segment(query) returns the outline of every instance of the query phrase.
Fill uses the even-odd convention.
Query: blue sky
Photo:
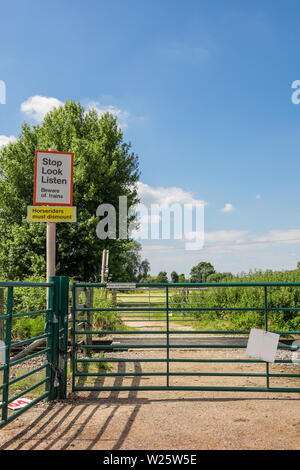
[[[0,105],[0,144],[17,137],[23,120],[35,124],[50,106],[66,99],[78,100],[87,107],[93,105],[101,112],[108,108],[119,116],[125,139],[132,141],[133,149],[140,157],[142,191],[152,195],[153,201],[162,201],[166,191],[179,201],[191,200],[205,200],[205,222],[206,242],[203,250],[187,251],[173,240],[144,243],[144,256],[150,260],[153,274],[162,269],[188,273],[192,266],[202,260],[211,261],[219,271],[238,272],[256,268],[293,269],[300,258],[299,144],[300,140],[300,106],[292,103],[292,82],[300,78],[298,53],[300,48],[299,22],[300,4],[296,1],[185,1],[170,0],[52,1],[13,0],[0,6],[0,79],[7,84],[6,105]]]

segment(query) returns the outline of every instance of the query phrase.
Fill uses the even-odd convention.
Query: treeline
[[[201,262],[191,268],[190,276],[186,278],[185,274],[179,274],[175,271],[171,272],[169,278],[166,271],[159,272],[157,276],[151,276],[149,273],[145,278],[145,282],[156,283],[166,283],[170,282],[175,283],[186,283],[193,282],[191,283],[202,282],[223,282],[230,281],[234,276],[229,272],[216,272],[214,267],[211,263],[207,262]]]
[[[250,270],[248,273],[244,272],[237,274],[233,274],[229,272],[217,272],[212,264],[208,262],[201,262],[191,268],[189,277],[187,277],[183,274],[179,274],[175,271],[172,271],[169,277],[166,271],[159,272],[157,276],[152,276],[148,274],[141,276],[146,282],[157,283],[208,283],[231,282],[300,282],[300,262],[297,263],[297,268],[293,270],[274,271],[270,270],[262,271],[264,270]],[[150,268],[149,264],[146,265]]]
[[[265,300],[268,309],[268,328],[273,330],[290,331],[300,331],[300,313],[298,309],[300,305],[300,287],[291,285],[285,286],[273,286],[267,288],[267,296],[266,300],[264,286],[242,286],[245,283],[291,283],[300,282],[300,272],[299,264],[297,269],[288,271],[257,270],[235,275],[226,275],[218,277],[218,272],[207,277],[206,281],[211,282],[240,283],[241,287],[237,286],[224,286],[207,288],[203,290],[195,289],[189,289],[189,295],[184,298],[178,293],[178,304],[187,307],[205,307],[212,310],[188,312],[200,323],[201,328],[212,328],[228,330],[234,329],[247,330],[254,327],[265,329]],[[233,311],[226,310],[226,308],[237,309]],[[177,301],[173,296],[172,300]]]

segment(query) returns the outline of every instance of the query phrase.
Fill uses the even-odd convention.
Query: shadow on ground
[[[47,404],[43,411],[39,410],[38,415],[32,422],[14,436],[9,438],[0,446],[0,450],[10,449],[19,450],[31,450],[38,449],[49,450],[58,448],[64,450],[77,448],[74,443],[80,440],[80,449],[90,450],[101,447],[116,450],[121,449],[127,438],[136,420],[142,406],[159,403],[178,407],[176,412],[189,403],[202,403],[213,404],[235,402],[259,402],[263,401],[267,403],[284,400],[290,402],[300,400],[296,397],[265,396],[261,397],[218,397],[214,396],[208,397],[169,397],[166,391],[162,397],[152,397],[148,391],[148,397],[139,397],[137,391],[129,391],[127,397],[120,397],[120,391],[111,391],[109,395],[104,397],[102,392],[91,391],[87,396],[72,395],[67,400]],[[105,438],[106,433],[113,420],[117,420],[117,434],[114,435],[114,439]],[[114,387],[122,387],[123,378],[117,376],[114,380]],[[142,378],[136,375],[132,380],[132,386],[138,387]],[[134,364],[136,374],[141,372],[141,366],[138,362]],[[124,363],[119,363],[118,372],[125,373]],[[103,378],[97,378],[95,385],[100,387],[103,382]],[[95,416],[100,416],[99,423],[90,424]],[[88,426],[92,427],[92,431],[88,436],[84,437]],[[122,411],[122,407],[126,408],[126,417]],[[80,384],[83,385],[85,378],[83,377]],[[105,445],[102,441],[107,441],[107,448]]]

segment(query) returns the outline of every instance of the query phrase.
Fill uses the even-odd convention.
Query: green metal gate
[[[72,391],[120,391],[183,390],[215,391],[278,392],[300,392],[299,355],[295,361],[290,355],[299,351],[299,345],[291,344],[291,339],[299,338],[300,331],[273,331],[280,334],[279,355],[284,353],[289,357],[278,357],[274,364],[247,357],[245,353],[249,332],[245,330],[226,330],[226,316],[240,312],[244,315],[258,315],[263,329],[270,331],[270,316],[288,313],[299,316],[300,307],[273,306],[271,290],[281,288],[300,289],[300,283],[152,284],[129,284],[74,283],[72,287],[73,304],[71,345]],[[69,279],[65,277],[54,277],[47,283],[0,282],[0,290],[5,293],[5,313],[0,307],[0,332],[5,334],[5,358],[0,367],[0,391],[2,395],[0,428],[42,400],[64,399],[67,395],[68,300],[69,294]],[[237,289],[260,288],[262,305],[254,307],[209,306],[207,301],[213,289]],[[45,308],[27,312],[17,311],[18,290],[43,289],[45,296]],[[44,318],[44,331],[40,331],[34,338],[15,339],[15,322],[22,318],[40,317]],[[223,316],[225,328],[221,330],[195,329],[195,318],[204,317],[210,312]],[[16,348],[23,348],[37,340],[44,341],[44,346],[38,351],[17,359],[14,352]],[[31,397],[35,389],[35,395],[31,402],[19,411],[9,411],[9,404],[27,394]],[[77,294],[82,289],[89,291],[88,303],[80,304]],[[29,379],[36,378],[36,382],[17,390],[18,384]],[[27,364],[29,371],[20,375],[16,368],[23,363]],[[43,359],[36,368],[30,361],[37,358]],[[235,380],[246,380],[244,384],[234,384]],[[153,380],[152,384],[144,383]]]
[[[233,330],[206,330],[188,329],[187,325],[195,324],[195,317],[203,317],[209,312],[224,316],[226,324],[226,315],[242,312],[246,315],[255,314],[260,316],[263,330],[269,331],[269,316],[289,311],[298,316],[300,308],[273,307],[267,300],[272,289],[288,287],[300,288],[300,283],[266,283],[148,284],[144,283],[126,285],[91,283],[73,283],[73,305],[72,366],[73,372],[72,391],[193,390],[208,391],[283,392],[300,392],[299,360],[297,364],[290,358],[278,358],[273,365],[260,360],[248,358],[245,354],[249,331]],[[226,288],[231,289],[237,287],[243,289],[258,288],[262,290],[262,305],[258,307],[208,307],[205,299],[212,289]],[[290,354],[298,348],[284,337],[296,338],[300,331],[273,331],[281,335],[278,350]],[[94,305],[77,305],[77,289],[95,289]],[[96,320],[103,325],[108,324],[110,317],[121,320],[127,329],[93,328],[91,313],[97,316]],[[155,384],[140,384],[151,379],[155,379]],[[235,385],[236,380],[246,383]],[[231,357],[226,357],[228,351],[231,351]],[[218,351],[221,357],[214,357]],[[253,371],[253,367],[257,367],[258,371]]]
[[[48,283],[14,282],[0,282],[0,289],[6,294],[2,297],[4,301],[5,313],[0,316],[1,331],[4,332],[5,353],[4,364],[0,366],[0,392],[2,392],[2,401],[0,405],[1,415],[0,428],[16,418],[43,399],[50,400],[66,397],[67,359],[66,351],[67,347],[68,297],[69,278],[65,277],[52,277]],[[43,290],[45,297],[45,309],[23,312],[16,311],[15,302],[21,290],[28,292],[33,289]],[[14,341],[13,335],[16,320],[28,318],[32,318],[43,317],[44,331],[34,337]],[[23,348],[38,340],[44,345],[38,351],[15,360],[14,351],[18,348]],[[16,411],[9,411],[9,404],[20,399],[27,393],[30,397],[35,390],[37,396],[24,407]],[[21,363],[31,370],[19,376],[18,367]],[[33,384],[27,387],[22,381],[30,379],[37,380]],[[42,364],[37,367],[31,363],[38,358]],[[25,330],[22,335],[27,336]],[[19,392],[16,387],[21,388]]]

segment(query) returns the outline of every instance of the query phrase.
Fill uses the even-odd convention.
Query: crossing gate
[[[300,308],[273,307],[271,290],[287,287],[300,288],[300,283],[218,283],[150,284],[146,283],[126,284],[74,283],[73,288],[72,391],[137,391],[166,390],[231,391],[260,392],[300,392],[299,359],[297,365],[290,355],[296,349],[291,340],[284,339],[279,343],[278,356],[274,364],[247,357],[245,351],[250,330],[226,330],[226,322],[228,316],[240,315],[255,316],[262,329],[269,331],[270,318],[288,311],[293,316],[299,315]],[[212,306],[209,297],[214,289],[255,289],[260,289],[262,305],[258,307],[248,307]],[[197,320],[204,324],[207,315],[221,318],[225,327],[221,330],[197,329]],[[77,306],[77,289],[94,289],[94,305]],[[273,331],[285,338],[294,338],[300,331]],[[85,327],[79,328],[79,323]]]
[[[68,293],[69,277],[51,277],[48,283],[18,282],[0,282],[0,340],[2,345],[0,364],[0,429],[39,402],[45,400],[49,401],[58,398],[66,398],[67,373],[68,305]],[[31,296],[31,301],[44,304],[42,309],[25,312],[20,310],[25,299],[29,300]],[[40,317],[41,321],[34,329],[41,329],[36,336],[30,338],[26,331],[29,322],[38,320]],[[13,404],[26,403],[22,398],[31,398],[25,406],[14,411],[9,411]],[[34,352],[24,355],[24,351],[29,345]],[[25,338],[20,340],[14,338],[20,336]],[[34,349],[34,345],[39,345],[38,349]],[[22,369],[29,370],[23,374]]]
[[[230,315],[248,316],[248,320],[255,316],[255,324],[268,332],[275,315],[299,316],[300,306],[274,306],[272,291],[279,289],[300,289],[300,283],[252,283],[174,284],[124,284],[72,283],[72,313],[69,314],[69,277],[51,277],[48,283],[0,282],[0,428],[7,424],[42,400],[66,399],[68,391],[122,391],[181,390],[216,391],[275,392],[291,392],[300,393],[299,374],[299,345],[292,344],[292,340],[300,336],[300,331],[273,331],[281,335],[276,361],[273,365],[257,359],[248,358],[245,354],[249,331],[240,329],[226,330],[226,323]],[[227,304],[219,306],[211,305],[213,289],[250,289],[259,289],[262,306],[232,307]],[[210,324],[216,318],[225,326],[221,330],[200,329],[197,325],[205,325],[208,315]],[[35,324],[36,335],[32,337],[26,333],[28,325],[20,322],[27,318],[30,322],[39,318],[41,322]],[[16,411],[9,410],[11,403],[24,397],[31,400],[22,408]],[[23,311],[22,302],[30,297],[31,304],[36,304],[37,310]],[[67,353],[71,352],[71,385],[68,389]],[[32,348],[32,353],[25,355],[23,349]],[[27,298],[25,294],[32,290],[33,294]],[[38,343],[39,350],[32,347]],[[38,292],[42,292],[43,303]]]

